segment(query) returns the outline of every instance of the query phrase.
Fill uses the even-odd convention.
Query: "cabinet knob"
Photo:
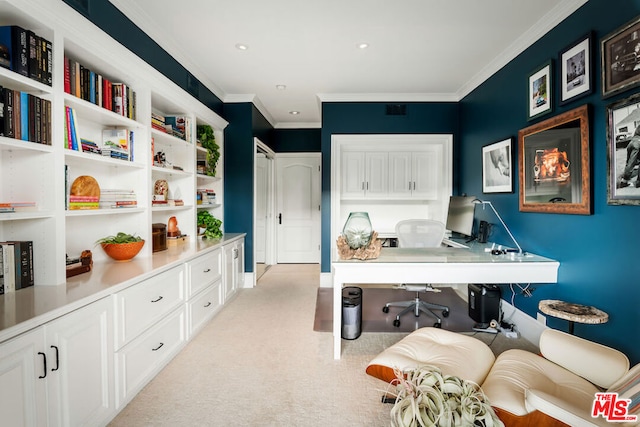
[[[153,300],[150,301],[153,303],[154,303],[158,302],[164,298],[161,296],[160,295],[157,299]]]
[[[38,352],[38,355],[41,355],[43,358],[43,375],[42,375],[37,378],[43,379],[46,377],[47,373],[46,354],[42,352]]]
[[[203,306],[206,308],[212,305],[212,303],[211,302],[207,302],[207,304]]]
[[[163,348],[164,343],[161,342],[157,347],[152,349],[152,351],[158,351],[162,346]]]
[[[211,271],[210,267],[209,269],[208,267],[207,269],[203,271],[203,273],[207,273]]]
[[[55,355],[56,367],[50,370],[53,372],[58,370],[59,368],[59,348],[56,346],[52,345],[49,347],[55,350]]]

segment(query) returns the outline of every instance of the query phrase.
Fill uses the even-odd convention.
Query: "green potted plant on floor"
[[[217,163],[220,156],[220,148],[215,139],[214,129],[208,125],[197,125],[197,140],[200,142],[201,146],[207,150],[206,165],[205,174],[209,176],[216,176]]]
[[[444,427],[471,426],[497,427],[505,425],[498,418],[483,392],[477,384],[451,375],[443,375],[437,367],[425,366],[402,372],[396,369],[396,379],[390,385],[395,388],[395,393],[387,392],[397,397],[391,412],[391,425],[395,427],[424,426]]]

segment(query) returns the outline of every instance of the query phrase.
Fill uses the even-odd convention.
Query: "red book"
[[[67,93],[71,93],[71,89],[69,62],[69,60],[65,55],[64,60],[64,92]]]

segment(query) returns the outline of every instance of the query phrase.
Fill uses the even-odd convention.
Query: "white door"
[[[321,176],[320,167],[321,159],[319,153],[307,154],[302,153],[293,155],[277,155],[276,160],[277,226],[277,263],[320,263],[320,210]]]

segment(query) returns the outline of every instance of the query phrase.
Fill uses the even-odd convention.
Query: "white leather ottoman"
[[[366,373],[389,383],[395,378],[394,368],[402,370],[428,365],[439,368],[446,375],[453,375],[474,382],[479,385],[484,381],[495,360],[495,356],[489,347],[481,341],[473,337],[432,327],[424,327],[413,332],[397,343],[389,347],[372,360],[366,368]]]

